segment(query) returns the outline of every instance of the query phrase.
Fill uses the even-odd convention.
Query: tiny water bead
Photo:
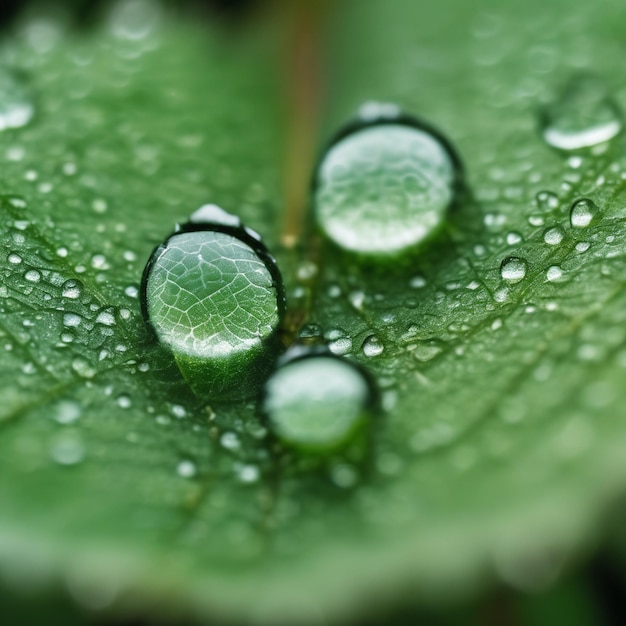
[[[33,96],[28,85],[22,76],[5,68],[0,68],[0,131],[20,128],[26,126],[31,120],[34,114]]]
[[[595,76],[574,76],[566,86],[559,98],[551,105],[544,109],[542,117],[542,131],[545,141],[550,145],[560,150],[571,151],[593,146],[611,139],[621,131],[623,124],[621,112],[603,83]]]
[[[432,128],[406,115],[398,114],[394,117],[384,115],[354,122],[338,133],[320,162],[316,173],[314,195],[315,216],[320,229],[340,248],[367,257],[383,258],[400,255],[417,246],[432,236],[443,225],[447,210],[456,202],[461,181],[460,160],[447,140]]]
[[[519,282],[525,278],[527,270],[527,264],[526,260],[519,257],[507,257],[501,262],[500,272],[502,279],[513,284]]]
[[[576,201],[572,206],[570,212],[570,222],[572,227],[577,228],[587,228],[598,212],[598,207],[592,200],[585,198]]]
[[[363,370],[346,360],[328,353],[318,352],[305,352],[279,366],[267,381],[262,402],[262,409],[276,435],[287,445],[310,452],[330,452],[345,446],[367,422],[374,410],[376,399],[374,387]]]
[[[237,218],[233,218],[217,207],[208,210],[204,207],[192,216],[192,221],[181,227],[154,251],[144,271],[142,282],[142,310],[160,342],[172,352],[184,377],[198,395],[214,401],[254,394],[254,386],[269,370],[274,356],[281,348],[276,334],[284,312],[284,292],[278,268],[257,234],[241,226]]]

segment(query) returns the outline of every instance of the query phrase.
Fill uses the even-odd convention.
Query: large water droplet
[[[254,394],[253,379],[259,379],[271,364],[268,354],[278,349],[277,331],[284,309],[283,287],[276,264],[261,242],[246,229],[213,223],[190,223],[168,238],[153,254],[144,272],[142,283],[142,306],[144,315],[153,328],[159,340],[172,351],[184,376],[198,394],[215,399]]]
[[[368,122],[357,121],[340,132],[321,162],[317,171],[314,203],[317,221],[324,233],[339,247],[359,254],[379,257],[399,254],[414,247],[433,235],[442,224],[448,209],[455,200],[460,182],[460,162],[453,149],[441,135],[429,127],[407,116],[398,115],[394,120],[385,115]]]
[[[584,228],[588,226],[598,212],[598,207],[592,200],[585,198],[577,200],[572,206],[570,213],[570,222],[573,228]]]
[[[23,78],[17,74],[5,69],[0,68],[0,131],[19,128],[27,125],[34,115],[33,95]]]
[[[515,283],[519,282],[525,278],[527,270],[527,262],[523,259],[519,257],[506,257],[501,264],[500,271],[502,279],[510,283]]]
[[[374,390],[371,383],[362,370],[346,360],[328,354],[304,354],[279,367],[267,381],[262,406],[274,431],[281,440],[288,444],[301,449],[319,452],[333,450],[345,445],[365,423],[374,405]]]
[[[542,120],[544,138],[549,145],[562,150],[576,150],[598,144],[609,140],[618,134],[622,128],[622,115],[614,100],[610,97],[604,84],[594,76],[576,76],[568,84],[558,100],[544,110]]]

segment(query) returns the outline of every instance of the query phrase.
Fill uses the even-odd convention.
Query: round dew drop
[[[33,97],[30,88],[21,76],[4,68],[0,68],[0,131],[20,128],[25,126],[30,122],[34,115],[34,111]]]
[[[197,395],[212,401],[244,397],[255,393],[255,385],[268,373],[275,355],[281,348],[276,334],[284,312],[284,291],[276,263],[256,234],[238,225],[201,220],[194,213],[194,221],[181,227],[154,251],[144,271],[142,282],[142,307],[144,316],[154,330],[159,341],[172,352],[183,375]]]
[[[614,100],[610,97],[604,84],[595,76],[578,76],[572,78],[558,99],[550,106],[545,109],[541,120],[543,137],[548,144],[560,150],[571,151],[593,146],[611,139],[621,131],[623,124],[621,112]]]
[[[315,217],[322,232],[340,248],[365,257],[377,258],[394,257],[413,249],[428,239],[442,226],[449,208],[457,199],[461,175],[460,160],[448,142],[436,131],[409,116],[398,114],[395,118],[386,116],[354,122],[339,133],[323,157],[317,169],[314,190]]]
[[[266,383],[262,403],[262,409],[273,431],[285,444],[304,451],[321,453],[334,451],[347,445],[365,425],[372,414],[375,403],[374,387],[363,370],[346,360],[330,354],[313,352],[300,355],[277,368]]]
[[[527,262],[523,259],[519,257],[507,257],[501,262],[500,272],[502,279],[513,284],[519,282],[525,278],[527,270]]]
[[[572,206],[570,212],[570,222],[572,227],[577,228],[586,228],[592,221],[598,212],[598,207],[591,199],[583,198],[576,201]]]

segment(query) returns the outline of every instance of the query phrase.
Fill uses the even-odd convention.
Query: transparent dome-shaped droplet
[[[546,277],[549,282],[559,282],[563,277],[563,270],[558,266],[555,265],[548,268],[546,272]]]
[[[276,264],[263,245],[244,229],[213,224],[189,224],[171,236],[153,254],[145,270],[142,283],[142,305],[144,314],[161,342],[172,351],[184,376],[198,394],[216,399],[255,393],[250,382],[270,367],[269,352],[279,349],[277,332],[284,308],[283,287]]]
[[[555,246],[560,244],[564,237],[564,232],[559,226],[547,229],[544,233],[544,242],[549,245]]]
[[[299,357],[277,368],[266,383],[262,407],[274,432],[283,442],[301,449],[319,452],[333,450],[346,444],[365,423],[374,406],[374,392],[371,383],[362,370],[346,360],[326,354],[312,354]]]
[[[598,212],[598,207],[592,200],[585,198],[577,200],[572,206],[570,213],[570,222],[573,228],[584,228],[588,226],[594,218]]]
[[[449,144],[437,133],[426,126],[403,116],[399,116],[394,120],[388,117],[377,118],[370,122],[361,121],[348,127],[330,147],[320,163],[316,176],[314,203],[317,222],[323,232],[340,248],[365,256],[380,257],[397,255],[415,247],[435,233],[445,220],[447,210],[455,202],[460,180],[459,161]]]
[[[29,87],[23,78],[17,74],[5,68],[0,68],[0,131],[20,128],[27,125],[34,115],[34,98]]]
[[[542,117],[542,134],[547,143],[556,148],[563,150],[576,150],[598,144],[610,140],[620,132],[623,124],[621,112],[613,98],[609,94],[604,84],[598,78],[591,76],[575,76],[570,81],[558,99],[544,110]]]
[[[500,272],[502,279],[510,283],[515,283],[519,282],[525,278],[527,270],[527,262],[523,259],[519,257],[507,257],[501,262]]]
[[[38,271],[33,269],[28,271],[27,271],[24,276],[25,280],[29,282],[36,283],[40,282],[41,278],[41,273]]]
[[[364,341],[362,347],[363,353],[368,357],[374,357],[380,355],[384,350],[384,345],[379,338],[374,335],[369,335]]]
[[[545,212],[552,211],[557,208],[558,208],[559,204],[558,196],[554,193],[549,191],[539,191],[536,196],[536,203],[538,208]]]

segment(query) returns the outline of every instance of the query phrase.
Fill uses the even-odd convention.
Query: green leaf
[[[625,8],[619,2],[528,2],[520,5],[456,2],[446,7],[406,1],[365,0],[332,9],[328,135],[365,100],[392,101],[443,129],[464,160],[471,197],[456,209],[445,232],[407,266],[361,269],[347,255],[323,248],[315,271],[298,280],[294,253],[279,248],[283,127],[278,26],[266,23],[237,36],[188,17],[150,12],[149,29],[120,25],[120,13],[88,33],[76,33],[51,19],[27,21],[2,43],[3,67],[14,68],[32,90],[35,115],[31,124],[1,133],[0,316],[0,575],[9,587],[35,580],[58,581],[83,605],[93,606],[93,589],[110,602],[140,602],[154,610],[167,605],[204,617],[293,622],[357,615],[405,595],[431,604],[471,590],[496,576],[525,589],[546,585],[595,538],[608,503],[624,489],[626,326],[624,136],[568,158],[541,139],[538,112],[581,67],[601,76],[621,109],[626,103],[618,64]],[[261,233],[285,273],[291,310],[310,299],[309,321],[320,325],[352,358],[372,371],[383,393],[385,413],[372,434],[376,446],[368,467],[341,456],[312,471],[270,443],[252,402],[213,409],[194,399],[168,354],[152,342],[141,319],[136,292],[145,261],[173,225],[207,202],[216,202]],[[592,199],[599,210],[586,228],[571,227],[570,206],[581,197]],[[502,279],[501,263],[512,256],[526,261],[525,275],[517,282]]]

